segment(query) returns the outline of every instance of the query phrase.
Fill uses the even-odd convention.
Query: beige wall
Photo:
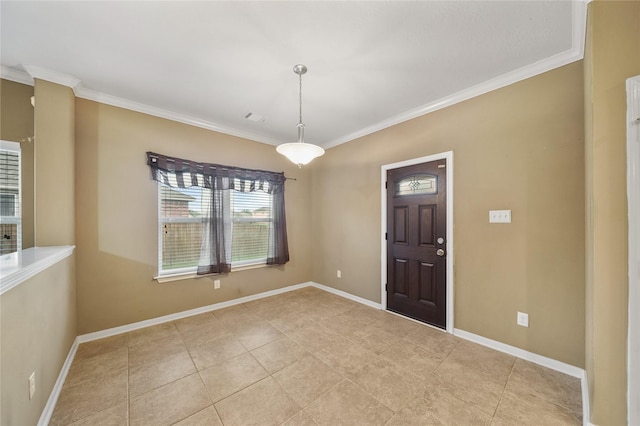
[[[74,162],[74,112],[75,98],[73,92],[70,88],[42,80],[36,79],[35,84],[35,134],[37,139],[35,151],[35,246],[46,246],[74,245],[75,240],[74,213],[75,209],[74,184],[75,173]]]
[[[585,57],[586,142],[587,214],[587,326],[586,365],[590,387],[591,422],[595,424],[618,425],[627,424],[626,392],[628,277],[626,178],[626,79],[640,74],[640,2],[596,2],[589,4],[588,36]]]
[[[75,259],[74,255],[39,273],[1,296],[0,304],[1,354],[1,405],[0,424],[15,425],[36,424],[47,401],[66,357],[77,334],[76,309],[76,280]],[[35,173],[37,215],[36,244],[41,246],[50,245],[66,245],[74,243],[74,134],[74,94],[69,88],[38,80],[35,87],[35,95],[39,100],[35,109],[35,130],[39,141],[34,165]],[[28,100],[32,91],[3,81],[3,88],[19,89],[22,94],[13,100]],[[28,377],[35,371],[37,391],[32,400],[28,398]],[[29,131],[28,120],[24,120],[22,134]],[[34,112],[30,116],[32,129]],[[3,89],[3,106],[6,93]],[[25,112],[18,117],[29,116]]]
[[[76,324],[76,297],[74,259],[72,255],[17,286],[0,297],[0,329],[2,338],[1,353],[1,410],[0,425],[35,425],[40,417],[77,333]],[[33,399],[29,400],[28,377],[35,371],[36,383],[36,392]]]
[[[22,194],[21,204],[22,212],[22,248],[25,249],[34,246],[34,150],[35,142],[30,138],[34,136],[34,109],[29,101],[34,94],[34,87],[6,80],[0,78],[0,139],[21,143],[21,168],[22,180],[21,184]]]
[[[313,280],[374,301],[380,302],[380,260],[381,250],[380,177],[382,165],[452,150],[454,154],[455,327],[580,367],[584,366],[584,131],[582,61],[564,67],[424,116],[331,149],[313,165],[312,208],[314,223]],[[508,225],[490,225],[487,218],[489,209],[512,209],[513,223]],[[528,312],[530,328],[517,327],[516,311]],[[342,279],[336,278],[336,269],[342,270]]]
[[[34,88],[31,86],[7,80],[0,79],[0,139],[10,141],[19,142],[34,135],[34,110],[30,102],[30,98],[34,93]]]
[[[80,334],[122,325],[309,281],[311,277],[310,264],[310,182],[308,169],[299,169],[275,151],[275,147],[77,98],[76,103],[76,200],[76,223],[78,266],[78,319]],[[213,290],[213,277],[177,281],[161,284],[152,278],[157,275],[158,260],[157,205],[157,184],[151,180],[146,160],[146,150],[199,161],[284,172],[298,181],[287,181],[285,195],[291,261],[283,266],[240,271],[216,277],[221,279],[221,289]]]

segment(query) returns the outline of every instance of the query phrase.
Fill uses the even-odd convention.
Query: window
[[[159,276],[186,274],[195,272],[200,275],[209,274],[228,273],[233,268],[254,265],[282,265],[289,261],[284,204],[284,173],[257,170],[190,161],[147,152],[147,163],[151,169],[152,179],[158,182],[158,226]]]
[[[0,255],[11,253],[21,250],[21,224],[20,201],[20,144],[16,142],[0,141]]]
[[[202,188],[197,187],[178,189],[174,189],[159,183],[159,230],[160,234],[159,255],[160,275],[192,272],[196,269],[199,259],[202,229],[201,213],[202,197]]]
[[[265,192],[244,192],[231,191],[232,233],[231,251],[232,255],[232,267],[266,263],[268,251],[268,242],[273,223],[273,216],[271,211],[272,195]]]
[[[160,275],[164,275],[196,272],[200,256],[202,241],[203,223],[206,219],[210,190],[201,187],[175,188],[159,183],[159,223],[160,239],[159,249]],[[241,192],[233,190],[229,192],[229,210],[231,214],[231,268],[254,265],[266,264],[268,251],[269,237],[273,224],[273,218],[271,206],[272,200],[271,194],[264,192]]]
[[[437,176],[429,174],[417,174],[405,178],[397,182],[395,186],[395,196],[416,195],[422,195],[437,194]]]

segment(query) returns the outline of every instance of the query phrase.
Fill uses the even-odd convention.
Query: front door
[[[387,309],[441,328],[446,328],[446,241],[447,237],[446,232],[446,159],[389,170],[387,172]]]

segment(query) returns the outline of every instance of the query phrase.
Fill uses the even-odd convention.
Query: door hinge
[[[385,189],[389,188],[388,187],[388,183],[389,182],[385,181]]]
[[[388,233],[385,233],[385,240],[388,240]]]
[[[385,291],[388,291],[388,284],[385,284]]]

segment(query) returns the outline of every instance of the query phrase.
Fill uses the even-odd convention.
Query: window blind
[[[21,249],[21,215],[20,202],[21,198],[20,181],[20,144],[16,142],[0,141],[0,255],[16,252]]]
[[[267,258],[268,251],[269,237],[273,225],[272,202],[272,195],[264,192],[252,192],[246,193],[231,191],[232,223],[232,266],[239,266],[248,264],[265,263]]]
[[[195,269],[198,263],[200,254],[202,227],[202,188],[198,187],[175,189],[159,183],[159,198],[160,240],[162,244],[162,249],[160,254],[161,270],[173,273]]]

